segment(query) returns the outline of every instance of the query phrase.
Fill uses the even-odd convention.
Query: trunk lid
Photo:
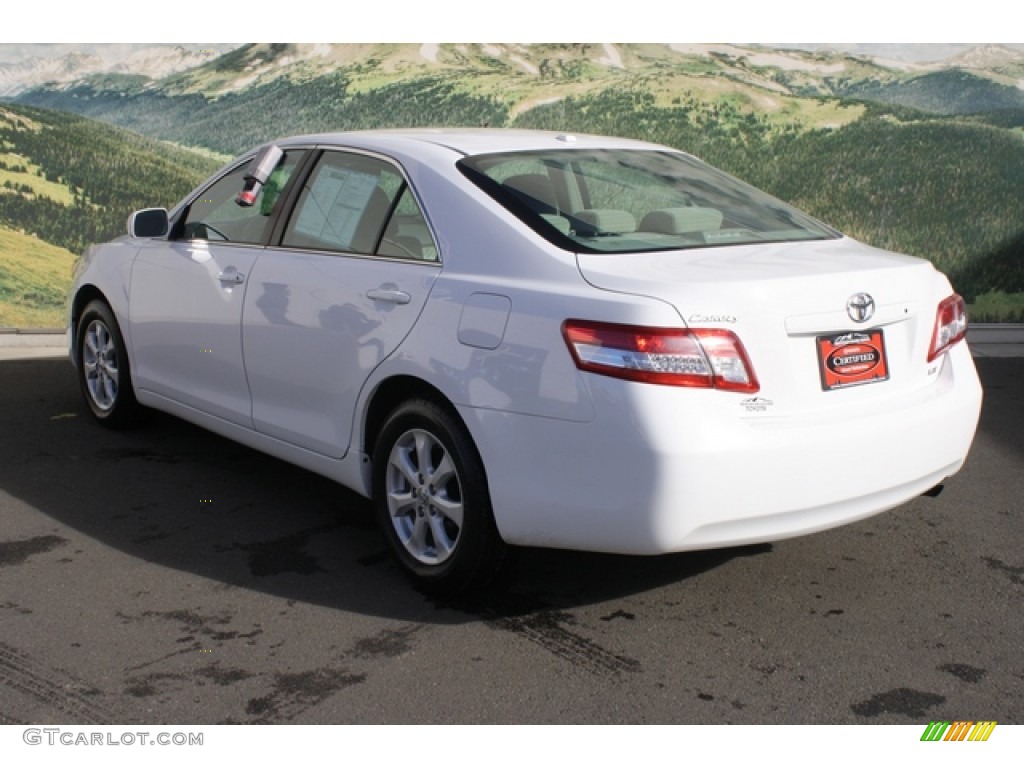
[[[879,250],[844,237],[836,240],[705,248],[684,251],[577,255],[579,268],[586,281],[601,289],[652,297],[670,303],[688,328],[727,328],[743,342],[761,386],[755,397],[745,397],[743,415],[761,418],[814,414],[840,406],[848,410],[852,403],[876,404],[889,398],[893,403],[929,385],[937,375],[942,359],[927,363],[938,303],[952,292],[947,280],[928,261]]]

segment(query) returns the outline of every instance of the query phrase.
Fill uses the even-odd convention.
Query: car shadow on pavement
[[[1006,450],[1016,454],[1016,459],[1024,461],[1024,389],[1021,385],[1021,378],[1024,373],[1024,358],[1010,357],[975,359],[984,390],[984,400],[978,433],[994,439]]]
[[[329,480],[264,455],[169,416],[157,413],[143,428],[115,433],[96,425],[82,402],[68,361],[60,359],[0,362],[0,431],[8,438],[0,442],[0,489],[69,529],[139,560],[238,587],[294,600],[387,618],[445,623],[509,618],[601,602],[692,578],[735,559],[770,552],[770,545],[647,558],[533,549],[517,549],[513,568],[501,583],[483,593],[455,600],[432,599],[416,592],[392,561],[372,519],[369,502]],[[0,542],[11,537],[0,529]]]

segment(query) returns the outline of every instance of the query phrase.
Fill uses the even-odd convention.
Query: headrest
[[[554,188],[549,177],[540,173],[514,175],[503,181],[503,186],[514,191],[521,200],[533,209],[548,207],[552,211],[557,211],[557,206]]]
[[[722,212],[714,208],[700,207],[693,206],[662,209],[650,212],[642,220],[640,230],[668,234],[682,234],[720,229],[723,218]]]
[[[629,211],[613,209],[586,209],[573,214],[577,220],[585,225],[578,234],[585,236],[599,234],[622,234],[636,231],[636,219]]]

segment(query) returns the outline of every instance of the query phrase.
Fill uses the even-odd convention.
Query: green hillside
[[[118,128],[70,114],[16,105],[0,105],[0,225],[32,234],[45,241],[78,254],[89,244],[108,239],[122,231],[129,212],[139,207],[172,205],[219,165],[215,159],[134,134]]]
[[[786,52],[730,46],[581,45],[384,45],[308,46],[246,45],[202,66],[159,81],[123,75],[96,76],[69,87],[43,87],[21,94],[20,100],[88,115],[158,138],[233,154],[278,136],[319,131],[431,125],[513,126],[636,137],[683,149],[789,201],[864,242],[931,259],[975,306],[974,319],[1006,319],[1014,295],[1024,292],[1024,105],[1020,90],[1006,84],[1018,70],[900,72],[839,54]],[[172,203],[217,162],[71,115],[0,105],[0,221],[73,251],[120,230],[131,208]],[[15,127],[18,121],[34,123],[34,130]]]
[[[196,94],[173,96],[145,89],[133,92],[97,90],[94,85],[84,85],[59,93],[39,93],[31,101],[51,109],[73,109],[76,113],[107,121],[147,135],[168,139],[189,146],[201,146],[232,155],[285,134],[307,133],[381,127],[407,127],[429,125],[501,125],[508,116],[507,106],[485,97],[474,96],[439,77],[423,77],[413,81],[388,84],[372,92],[349,92],[350,80],[341,72],[304,81],[300,86],[284,79],[210,100]]]
[[[710,112],[696,105],[660,108],[647,93],[616,90],[585,98],[569,99],[526,112],[514,122],[518,126],[607,133],[636,137],[687,149],[708,161],[792,203],[864,242],[929,259],[948,274],[969,301],[988,290],[1024,291],[1024,139],[1021,134],[972,120],[919,116],[901,119],[876,112],[837,130],[799,130],[791,126],[781,128],[760,117],[724,105]]]
[[[900,121],[888,116],[869,118],[835,132],[813,132],[791,139],[779,148],[778,159],[758,181],[778,195],[806,209],[854,237],[874,245],[930,259],[949,276],[968,301],[990,289],[1024,290],[1024,253],[1019,249],[1024,232],[1024,143],[1019,134],[971,122],[943,119]]]
[[[440,46],[433,59],[425,59],[416,45],[379,44],[335,47],[332,57],[317,57],[295,45],[247,45],[222,56],[206,65],[153,83],[122,75],[93,76],[71,86],[35,88],[19,95],[18,102],[89,116],[158,138],[233,154],[281,135],[378,127],[504,125],[538,105],[619,90],[644,92],[659,108],[685,101],[710,114],[719,108],[758,115],[774,125],[837,126],[856,120],[864,109],[832,99],[802,98],[775,81],[773,72],[728,49],[705,56],[677,53],[662,45],[615,46],[621,61],[610,61],[603,46],[586,44],[490,47],[478,45]],[[806,66],[812,69],[831,63],[822,57],[807,57]],[[862,64],[848,63],[860,73]]]
[[[0,327],[62,327],[64,296],[70,281],[73,258],[90,244],[108,239],[122,232],[129,212],[140,207],[172,205],[218,166],[218,160],[77,116],[22,106],[0,105]]]
[[[11,230],[0,225],[0,327],[29,328],[61,328],[65,326],[64,305],[75,255],[68,251],[45,242],[36,237]]]
[[[1011,85],[998,83],[967,71],[953,69],[926,74],[906,80],[882,81],[874,79],[854,84],[842,90],[842,94],[847,97],[897,106],[906,106],[929,112],[948,115],[981,113],[1000,110],[1024,108],[1024,91]]]

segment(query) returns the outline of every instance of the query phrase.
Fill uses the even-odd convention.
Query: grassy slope
[[[221,163],[220,158],[197,154],[74,115],[0,104],[0,327],[62,327],[66,292],[75,256],[89,243],[103,241],[122,232],[126,215],[133,208],[172,204]]]
[[[594,57],[599,46],[532,46],[517,53],[488,58],[475,46],[446,47],[436,62],[421,58],[418,45],[348,46],[350,56],[334,70],[316,66],[316,59],[275,71],[267,69],[267,61],[287,54],[270,46],[253,46],[230,53],[210,65],[161,81],[158,88],[132,88],[97,77],[67,89],[40,89],[21,95],[18,101],[76,113],[117,124],[146,135],[232,154],[282,134],[412,125],[503,125],[536,105],[571,97],[585,98],[611,89],[649,93],[660,108],[686,101],[708,111],[720,107],[758,115],[776,126],[789,125],[807,129],[847,125],[860,117],[864,108],[829,98],[806,98],[789,93],[765,70],[739,64],[732,58],[683,58],[657,46],[620,46],[628,67],[622,68],[599,63]],[[576,49],[591,49],[588,57]]]
[[[31,188],[33,195],[47,197],[58,203],[65,205],[71,205],[73,201],[73,192],[67,185],[52,182],[38,175],[39,167],[22,156],[9,152],[0,152],[0,193],[5,192],[2,188],[5,182],[9,182],[15,185],[25,185]],[[25,167],[27,171],[11,171],[12,167]]]
[[[829,98],[818,76],[807,71],[771,70],[758,57],[720,54],[682,62],[656,47],[623,48],[627,69],[598,65],[594,59],[574,59],[569,45],[532,48],[533,67],[522,65],[509,54],[487,59],[472,47],[444,52],[440,68],[425,67],[417,46],[367,46],[331,76],[312,69],[279,81],[259,80],[245,93],[225,93],[212,100],[210,83],[191,82],[164,92],[87,89],[60,107],[73,108],[188,144],[211,143],[230,153],[281,133],[430,123],[512,125],[630,135],[685,148],[795,203],[867,242],[925,256],[947,271],[969,299],[993,289],[1014,294],[1024,286],[1020,247],[1024,156],[1021,121],[1014,110],[994,116],[920,121],[920,113],[879,116],[880,109]],[[269,45],[235,53],[260,65],[289,53]],[[874,78],[877,72],[854,70],[847,59],[832,86]],[[234,62],[224,59],[209,70],[226,85]],[[836,61],[822,58],[823,71],[835,71]],[[0,146],[11,165],[10,146]],[[68,92],[49,94],[67,101]]]
[[[32,235],[26,235],[0,226],[0,327],[35,328],[63,328],[65,324],[64,312],[65,296],[75,258],[71,252],[45,242]]]

